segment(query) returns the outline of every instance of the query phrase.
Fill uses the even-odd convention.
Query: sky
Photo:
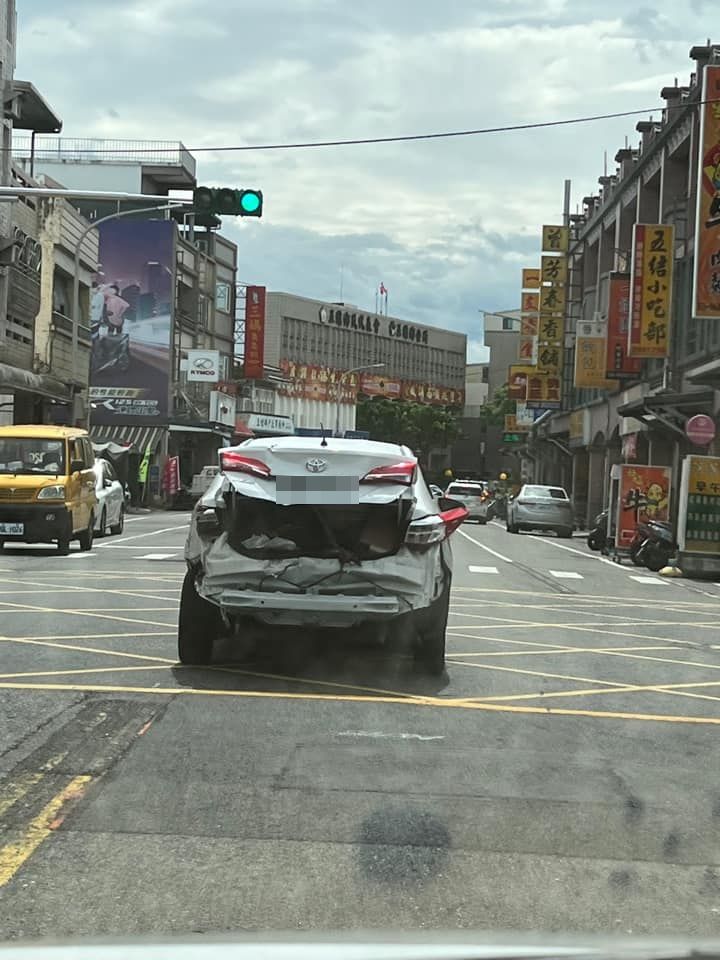
[[[240,280],[319,299],[336,300],[343,300],[371,310],[381,281],[389,290],[389,312],[401,318],[467,332],[470,360],[484,360],[481,311],[518,308],[521,268],[539,264],[540,225],[560,221],[564,179],[572,180],[572,209],[597,188],[606,152],[611,173],[618,148],[638,143],[635,122],[661,110],[660,89],[675,82],[686,84],[694,64],[688,57],[690,47],[710,39],[716,8],[707,0],[656,0],[653,6],[610,0],[287,0],[18,0],[17,78],[32,81],[64,121],[64,136],[182,141],[189,149],[403,135],[513,125],[635,110],[648,114],[561,127],[420,142],[292,150],[197,153],[199,183],[263,189],[265,199],[263,220],[230,221],[223,229],[239,246]]]

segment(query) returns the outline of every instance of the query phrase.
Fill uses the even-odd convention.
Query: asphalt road
[[[591,555],[581,541],[508,534],[499,525],[466,525],[456,537],[447,676],[433,682],[414,674],[408,662],[360,644],[321,646],[311,635],[293,635],[259,654],[223,649],[213,669],[180,669],[175,660],[177,607],[187,515],[171,513],[132,518],[122,536],[97,541],[92,553],[59,557],[43,548],[7,549],[0,558],[0,939],[47,936],[369,928],[486,928],[496,930],[717,934],[720,929],[720,586],[659,577]]]

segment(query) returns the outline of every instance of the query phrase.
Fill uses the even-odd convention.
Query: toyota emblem
[[[328,463],[324,459],[318,458],[313,458],[315,459],[308,460],[306,464],[306,469],[311,473],[322,473],[327,469]]]

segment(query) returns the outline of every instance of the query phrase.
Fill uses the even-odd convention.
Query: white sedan
[[[104,459],[96,459],[94,469],[96,480],[96,488],[97,504],[95,516],[95,534],[100,537],[107,535],[108,531],[112,534],[121,534],[124,528],[125,502],[124,490],[112,464]]]

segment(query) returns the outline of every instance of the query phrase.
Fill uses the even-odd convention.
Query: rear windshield
[[[473,485],[451,484],[447,491],[448,495],[465,496],[470,496],[481,497],[485,489],[482,485]]]
[[[568,500],[567,492],[561,488],[538,486],[526,486],[523,491],[523,496],[539,498],[548,498],[562,500]]]

